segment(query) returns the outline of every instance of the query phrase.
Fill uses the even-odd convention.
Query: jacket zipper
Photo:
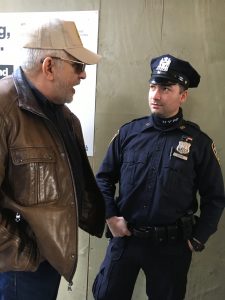
[[[68,288],[67,289],[68,291],[72,291],[73,281],[70,281],[68,284]]]

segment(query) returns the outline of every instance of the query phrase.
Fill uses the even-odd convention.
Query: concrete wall
[[[189,99],[183,108],[186,118],[198,123],[215,141],[220,158],[222,168],[225,175],[225,153],[224,138],[225,94],[224,76],[225,64],[225,37],[224,33],[225,23],[224,13],[225,9],[225,0],[219,0],[79,0],[50,1],[42,0],[37,1],[29,0],[0,0],[0,12],[91,10],[99,10],[99,52],[103,57],[97,72],[95,143],[95,156],[90,159],[94,172],[98,168],[110,140],[122,123],[149,113],[147,101],[150,58],[165,53],[169,53],[191,61],[201,75],[201,83],[198,89],[190,92]],[[225,240],[223,236],[225,232],[225,220],[223,216],[218,231],[207,243],[207,248],[202,254],[194,254],[193,262],[189,274],[189,279],[186,300],[223,300],[225,296],[224,276],[225,272]],[[62,280],[58,300],[92,300],[91,287],[94,278],[104,254],[107,242],[104,238],[100,240],[89,236],[80,230],[79,263],[74,282],[74,289],[70,293],[66,291],[66,283]],[[146,299],[144,275],[140,273],[132,299]]]

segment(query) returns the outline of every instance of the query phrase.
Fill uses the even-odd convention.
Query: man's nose
[[[161,97],[160,89],[158,88],[156,88],[152,93],[152,98],[157,100],[158,99],[162,98]]]
[[[86,79],[87,75],[86,76],[86,71],[85,70],[83,71],[79,74],[80,79]]]

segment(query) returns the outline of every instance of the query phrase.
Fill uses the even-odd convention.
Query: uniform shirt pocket
[[[123,178],[123,182],[124,184],[126,180],[128,184],[135,184],[142,179],[144,173],[145,174],[147,170],[147,169],[146,165],[148,161],[149,153],[142,152],[138,151],[131,151],[124,153],[124,154],[121,171],[121,177]]]
[[[188,161],[179,159],[180,158],[174,158],[169,165],[164,168],[163,176],[161,176],[161,180],[162,190],[164,191],[164,195],[171,197],[171,194],[174,200],[177,198],[180,203],[182,198],[184,204],[189,202],[187,201],[192,201],[193,197],[193,190],[195,190],[195,172],[192,167],[192,163]]]

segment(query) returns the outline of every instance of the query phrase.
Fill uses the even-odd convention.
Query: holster
[[[195,216],[191,213],[192,214],[188,214],[180,218],[179,222],[181,223],[179,224],[182,231],[182,236],[184,240],[188,240],[188,239],[192,238],[195,224],[196,224],[196,216]]]

